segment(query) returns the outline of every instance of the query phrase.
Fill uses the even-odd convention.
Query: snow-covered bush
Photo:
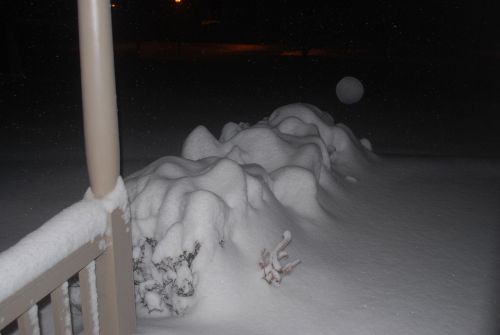
[[[281,266],[280,262],[286,255],[284,249],[290,241],[291,235],[286,231],[283,241],[271,252],[265,252],[259,261],[259,251],[272,244],[276,231],[292,230],[285,213],[264,225],[261,220],[253,220],[272,207],[286,208],[297,217],[309,218],[326,216],[325,208],[317,201],[317,195],[325,186],[331,193],[357,178],[360,169],[368,162],[376,159],[367,140],[359,141],[346,126],[335,123],[330,115],[313,106],[305,104],[293,104],[276,109],[271,116],[252,126],[245,123],[229,123],[224,126],[220,138],[216,139],[205,127],[199,126],[186,138],[181,157],[164,157],[128,178],[126,184],[130,202],[130,216],[132,225],[134,268],[137,310],[139,315],[152,316],[182,315],[199,301],[197,297],[207,295],[198,289],[202,282],[211,279],[203,275],[208,273],[217,255],[231,258],[233,268],[260,262],[266,282],[277,285],[283,276],[291,271],[298,261]],[[258,279],[261,275],[256,267],[253,276]]]
[[[134,273],[136,292],[136,302],[145,307],[149,313],[157,312],[162,313],[168,312],[176,315],[183,315],[185,308],[182,299],[188,297],[192,297],[195,292],[195,287],[194,276],[192,270],[192,265],[200,249],[200,243],[195,243],[194,251],[190,252],[184,251],[176,257],[168,257],[164,258],[158,263],[152,262],[151,257],[157,245],[157,241],[152,239],[144,239],[134,250]]]

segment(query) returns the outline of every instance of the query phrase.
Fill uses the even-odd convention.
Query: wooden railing
[[[4,300],[0,302],[0,330],[17,319],[18,330],[20,335],[31,334],[40,334],[37,303],[49,295],[52,306],[55,335],[72,334],[68,289],[68,280],[78,274],[80,285],[80,292],[84,330],[84,334],[132,334],[135,330],[135,317],[132,260],[117,255],[130,255],[131,242],[129,226],[123,222],[120,210],[115,210],[108,218],[110,234],[98,237],[92,242],[86,243]]]
[[[37,306],[40,300],[49,295],[54,310],[55,334],[71,334],[72,329],[68,297],[68,279],[78,274],[81,291],[81,301],[83,314],[84,334],[125,335],[135,332],[135,306],[131,249],[131,229],[123,220],[119,210],[115,210],[108,218],[107,222],[109,234],[81,246],[76,250],[48,269],[42,269],[43,273],[0,302],[0,330],[17,319],[20,334],[40,334]],[[102,198],[112,191],[120,171],[119,145],[111,18],[110,4],[108,0],[78,0],[79,33],[83,112],[87,165],[91,190],[97,198]],[[0,280],[10,280],[2,278],[0,272]]]

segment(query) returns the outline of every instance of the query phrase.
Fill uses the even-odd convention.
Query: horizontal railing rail
[[[21,320],[31,320],[24,315],[29,313],[30,309],[43,298],[50,294],[52,303],[57,302],[53,305],[65,306],[64,300],[67,295],[67,281],[76,274],[82,271],[87,271],[84,269],[104,252],[103,245],[105,245],[104,236],[84,245],[55,265],[0,303],[0,330],[21,316]],[[64,328],[60,325],[55,324],[56,329],[65,329],[67,320],[66,315],[59,319],[59,316],[54,316],[55,323],[64,322]],[[54,310],[55,314],[60,312],[60,308]],[[27,328],[19,324],[19,329]],[[81,296],[85,296],[85,292],[81,292]]]
[[[80,299],[82,311],[83,331],[84,335],[111,334],[131,334],[135,328],[134,291],[132,277],[132,260],[122,256],[130,253],[131,244],[130,237],[130,228],[123,222],[121,210],[116,210],[107,216],[108,234],[98,236],[91,242],[87,242],[4,299],[0,303],[0,331],[13,322],[17,320],[19,335],[40,334],[40,323],[38,319],[38,303],[49,295],[52,308],[54,329],[55,335],[68,335],[73,333],[72,329],[68,285],[69,280],[78,275],[80,287]]]

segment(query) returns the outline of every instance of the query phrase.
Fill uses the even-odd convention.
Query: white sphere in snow
[[[347,104],[352,104],[356,103],[360,101],[364,94],[364,87],[360,80],[354,77],[346,76],[339,81],[336,86],[336,94],[338,98],[342,103]]]

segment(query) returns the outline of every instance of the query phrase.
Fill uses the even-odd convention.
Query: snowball
[[[346,76],[339,81],[336,86],[336,94],[338,98],[342,103],[347,104],[352,104],[356,103],[360,101],[364,94],[364,89],[363,85],[360,80],[354,77]]]

